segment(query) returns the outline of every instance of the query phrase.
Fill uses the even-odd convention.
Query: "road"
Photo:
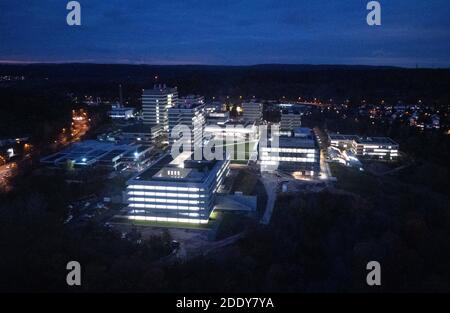
[[[326,158],[324,150],[320,150],[320,170],[321,168],[320,177],[323,180],[329,181],[327,180],[333,180],[332,175],[329,164],[326,160]]]
[[[266,190],[267,195],[267,199],[266,208],[263,216],[260,222],[265,225],[269,224],[272,216],[277,196],[277,192],[278,186],[281,181],[281,179],[274,175],[265,173],[260,176]]]
[[[17,165],[14,161],[13,163],[10,163],[0,166],[0,189],[4,189],[8,190],[9,189],[8,182],[8,178],[12,177],[14,175],[14,171],[17,167]]]

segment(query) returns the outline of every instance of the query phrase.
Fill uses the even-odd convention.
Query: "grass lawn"
[[[251,195],[254,193],[255,187],[258,181],[258,177],[254,174],[248,171],[244,170],[240,170],[234,181],[233,186],[231,191],[234,193],[236,191],[241,192],[245,195]]]
[[[330,168],[333,176],[337,178],[336,188],[344,190],[365,196],[371,197],[375,195],[380,188],[380,182],[376,177],[369,173],[353,168],[348,167],[335,163],[330,163]]]
[[[216,240],[221,240],[226,238],[240,233],[244,231],[257,222],[252,218],[245,215],[234,212],[223,212],[222,220],[218,228],[216,235]]]
[[[234,151],[233,149],[234,154],[232,156],[232,162],[235,163],[242,163],[246,164],[246,163],[250,158],[251,153],[256,145],[256,141],[247,141],[245,142],[239,142],[234,144],[233,147]],[[227,147],[229,146],[223,144],[223,141],[219,140],[218,140],[214,142],[216,146],[223,146],[224,151],[227,151],[227,148],[231,150],[231,147]],[[242,151],[246,151],[243,154]],[[238,153],[239,150],[239,155]]]

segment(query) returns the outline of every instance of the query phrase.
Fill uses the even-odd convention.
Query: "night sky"
[[[0,0],[0,62],[77,62],[171,64],[211,64],[238,65],[276,63],[323,64],[355,64],[436,67],[450,67],[450,0],[382,0],[382,27],[369,27],[366,22],[366,0],[176,0],[79,0],[82,7],[82,26],[72,28],[66,24],[66,5],[69,0]]]

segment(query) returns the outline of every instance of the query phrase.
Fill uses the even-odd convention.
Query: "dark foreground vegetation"
[[[236,244],[208,256],[192,259],[183,264],[155,262],[170,252],[170,236],[155,237],[141,243],[127,239],[121,239],[119,234],[95,224],[74,228],[63,225],[65,201],[72,195],[69,187],[59,180],[43,184],[39,177],[30,178],[29,182],[0,200],[0,244],[2,251],[0,262],[0,290],[33,291],[118,291],[173,292],[273,291],[288,292],[357,292],[378,291],[401,292],[449,292],[450,271],[448,267],[450,259],[450,226],[449,197],[447,193],[435,191],[432,184],[416,183],[413,178],[416,173],[404,172],[384,177],[337,167],[332,170],[340,179],[335,189],[315,194],[299,194],[280,197],[271,223],[268,227],[250,223],[245,237]],[[71,260],[79,260],[83,267],[83,286],[77,289],[68,289],[65,283],[65,264]],[[382,264],[382,287],[369,289],[365,283],[367,263],[374,259]]]

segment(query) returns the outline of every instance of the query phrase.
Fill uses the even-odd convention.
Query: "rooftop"
[[[314,148],[318,147],[317,143],[315,139],[312,135],[307,135],[309,136],[301,137],[285,137],[283,136],[279,137],[279,146],[283,148]]]
[[[104,162],[111,161],[115,158],[131,151],[135,151],[141,147],[127,144],[118,144],[93,140],[87,140],[72,144],[71,146],[59,152],[45,157],[41,159],[42,163],[58,165],[63,163],[69,160],[73,161],[76,165],[92,165],[100,161]]]
[[[133,180],[142,181],[173,181],[182,182],[201,183],[207,178],[211,171],[218,162],[214,160],[210,161],[205,160],[199,161],[192,160],[192,152],[184,152],[174,159],[169,153],[163,156],[147,169],[137,175]]]
[[[125,133],[151,133],[152,128],[159,125],[155,124],[154,125],[148,124],[138,123],[136,124],[130,125],[122,128],[122,132]]]
[[[151,89],[144,89],[143,92],[144,94],[157,95],[164,95],[172,93],[177,92],[177,87],[172,87],[174,88],[168,87],[164,84],[155,84],[153,88]]]
[[[333,140],[358,140],[359,138],[360,137],[356,135],[352,135],[334,134],[329,134],[330,139]]]
[[[357,143],[366,144],[383,144],[394,145],[398,145],[397,143],[390,138],[386,137],[362,137],[360,138],[356,139]]]

